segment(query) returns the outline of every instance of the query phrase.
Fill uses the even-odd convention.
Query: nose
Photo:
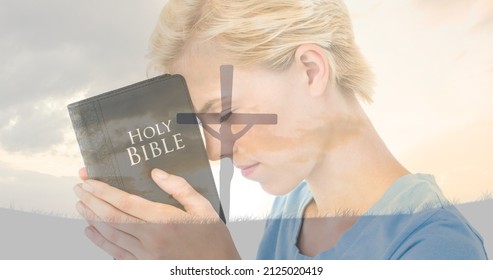
[[[204,130],[204,135],[206,148],[208,159],[212,161],[216,161],[220,159],[221,155],[220,153],[221,145],[220,140],[215,137],[211,135],[211,133],[206,130]]]
[[[206,144],[207,155],[209,160],[214,161],[220,160],[222,158],[227,157],[231,158],[235,150],[234,136],[229,133],[226,133],[218,127],[212,125],[205,129],[204,130],[204,136]]]

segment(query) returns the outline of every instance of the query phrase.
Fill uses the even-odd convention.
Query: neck
[[[319,216],[339,216],[343,213],[353,215],[360,215],[367,211],[371,206],[375,204],[396,179],[409,173],[393,156],[375,130],[360,106],[358,104],[357,116],[352,131],[341,132],[342,138],[332,142],[326,153],[320,157],[319,163],[307,179],[311,189]]]

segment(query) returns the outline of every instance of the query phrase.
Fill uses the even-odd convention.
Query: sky
[[[78,169],[83,165],[66,108],[69,103],[145,79],[146,75],[148,40],[165,0],[129,1],[104,0],[100,1],[27,0],[23,1],[0,0],[0,207],[61,215],[75,215],[72,186],[79,181],[76,176]],[[353,19],[356,39],[363,53],[372,66],[377,78],[374,103],[365,107],[375,126],[391,150],[401,162],[413,172],[431,173],[435,175],[446,195],[455,201],[465,202],[480,199],[493,190],[493,109],[493,2],[486,0],[398,0],[349,0],[345,1]],[[246,181],[236,171],[232,191],[232,215],[243,216],[267,211],[272,197],[266,196],[256,184]],[[240,203],[245,196],[261,198],[254,206]]]

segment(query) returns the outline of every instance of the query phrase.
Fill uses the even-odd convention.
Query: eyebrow
[[[200,111],[197,112],[202,113],[209,113],[209,111],[213,106],[217,104],[217,103],[222,104],[222,98],[217,98],[209,101],[202,107]],[[230,102],[228,103],[231,104],[231,97],[224,97],[230,100],[225,100]],[[221,110],[223,109],[222,107]],[[231,109],[230,107],[229,109]]]

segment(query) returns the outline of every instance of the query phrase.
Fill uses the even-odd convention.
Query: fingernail
[[[157,179],[161,180],[165,180],[169,178],[169,174],[162,170],[158,169],[154,169],[153,172],[155,177],[156,175]]]
[[[83,189],[89,192],[92,192],[94,188],[94,187],[86,182],[85,182],[81,185],[82,189]]]
[[[82,194],[81,185],[82,184],[77,184],[76,186],[75,184],[73,191],[74,189],[74,193],[76,194],[76,196],[80,198]]]

